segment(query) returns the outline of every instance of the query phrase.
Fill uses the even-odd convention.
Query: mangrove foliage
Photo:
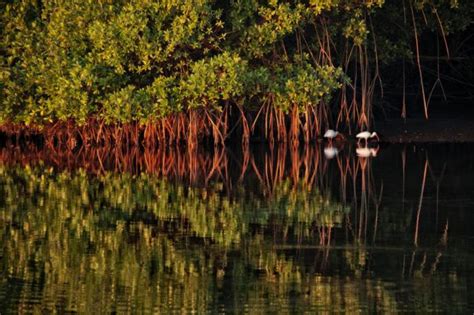
[[[405,84],[416,82],[426,118],[433,89],[443,89],[443,81],[426,82],[427,62],[423,64],[423,47],[434,48],[431,52],[439,66],[440,61],[451,58],[452,41],[458,55],[463,53],[463,39],[455,36],[469,30],[474,10],[474,3],[466,0],[311,0],[304,1],[258,0],[126,1],[119,0],[73,1],[10,0],[0,3],[0,122],[3,133],[22,135],[41,133],[50,144],[65,143],[72,149],[79,144],[143,144],[151,146],[184,142],[192,147],[204,140],[220,144],[236,134],[245,144],[252,137],[281,142],[313,141],[327,126],[351,130],[369,127],[373,119],[374,101],[384,94],[384,72],[391,72],[401,85],[399,71],[403,67],[403,88],[402,115],[406,115]]]

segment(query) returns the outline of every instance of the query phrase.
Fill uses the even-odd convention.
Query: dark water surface
[[[216,150],[192,152],[177,149],[161,151],[123,151],[107,149],[82,149],[75,152],[29,147],[0,149],[0,313],[49,313],[53,312],[106,313],[114,312],[203,313],[311,313],[324,311],[339,312],[450,312],[471,314],[474,310],[474,147],[467,144],[452,145],[388,146],[380,148],[376,157],[357,157],[354,147],[339,148],[339,154],[330,160],[318,146],[299,149],[254,147],[249,150]]]

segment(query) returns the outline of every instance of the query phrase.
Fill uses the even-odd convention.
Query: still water
[[[82,149],[76,152],[32,147],[0,149],[0,313],[49,313],[53,312],[106,313],[116,312],[175,313],[241,313],[388,312],[441,312],[472,313],[474,308],[474,148],[468,144],[452,145],[388,145],[371,152],[369,157],[358,157],[355,148],[344,147],[330,153],[317,146],[297,149],[256,147],[242,150],[214,150],[189,152],[185,150],[127,151],[104,149]]]

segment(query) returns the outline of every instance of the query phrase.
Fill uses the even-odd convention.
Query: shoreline
[[[467,143],[474,142],[474,119],[468,119],[471,117],[456,117],[442,118],[436,117],[428,120],[421,118],[410,118],[405,121],[399,118],[383,120],[377,120],[372,124],[371,131],[376,131],[380,137],[380,143]],[[249,137],[249,144],[261,144],[268,141],[259,136]],[[0,130],[0,143],[5,142],[8,138],[13,139],[15,135],[8,135],[4,130]],[[42,137],[41,132],[32,132],[27,138],[39,140]],[[234,139],[227,139],[225,147],[240,143]],[[345,142],[349,143],[355,141],[355,135],[349,135]],[[320,138],[307,144],[317,144],[324,140]],[[300,141],[300,145],[305,143],[304,141]],[[21,135],[22,138],[26,135]]]

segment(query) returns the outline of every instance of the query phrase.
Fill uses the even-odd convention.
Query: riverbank
[[[381,138],[381,142],[392,143],[421,143],[425,142],[429,143],[436,142],[440,143],[455,142],[474,142],[474,114],[468,111],[465,116],[454,116],[442,117],[438,115],[428,120],[421,118],[412,118],[405,121],[401,119],[376,120],[371,129],[379,134]],[[5,129],[0,128],[0,144],[4,143],[8,139],[15,140],[16,134],[20,135],[20,139],[27,140],[40,141],[44,135],[36,129],[24,130],[13,128],[11,133],[7,133]],[[140,141],[144,141],[143,127],[137,128],[133,127],[119,132],[119,136],[127,136],[127,131],[133,131],[137,133],[129,136],[128,144],[137,145]],[[105,144],[117,141],[115,133],[110,131],[116,130],[109,126],[95,142]],[[80,132],[73,128],[74,132],[69,135],[74,138],[73,147],[77,144],[82,143],[84,139]],[[248,140],[253,143],[261,143],[266,141],[263,137],[254,135]],[[64,132],[59,134],[59,136],[68,138],[61,141],[67,144],[69,139],[66,126],[63,126]],[[153,143],[152,147],[158,146],[158,143],[163,141],[164,137],[155,136],[157,141],[148,141]],[[237,137],[226,141],[233,142],[240,138]],[[322,134],[312,136],[317,137],[322,141]],[[173,141],[164,142],[168,145],[172,146]],[[89,140],[96,139],[96,137],[88,137]],[[301,145],[305,142],[301,139]],[[350,140],[355,137],[349,136]],[[88,129],[83,127],[81,130]]]

